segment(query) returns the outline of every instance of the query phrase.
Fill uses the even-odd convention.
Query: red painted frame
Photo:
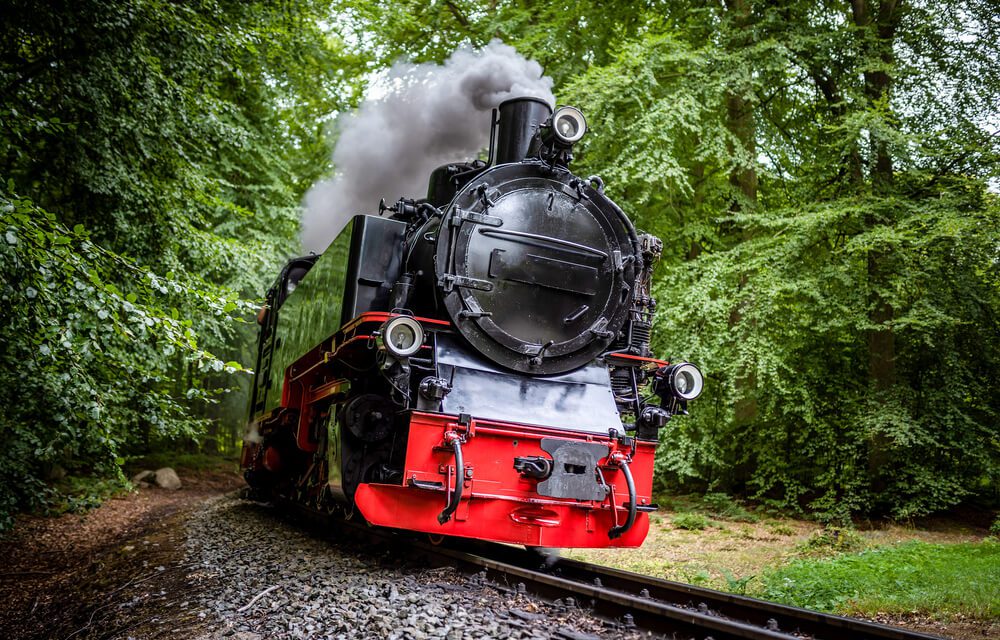
[[[627,487],[622,471],[605,459],[600,464],[605,481],[613,488],[609,498],[601,502],[541,497],[536,491],[537,480],[521,476],[513,467],[513,457],[544,455],[539,443],[544,436],[608,444],[612,454],[620,450],[617,441],[595,435],[499,421],[473,420],[468,428],[458,424],[457,416],[413,411],[411,416],[403,485],[361,484],[355,496],[356,505],[371,524],[452,536],[465,537],[532,546],[571,547],[637,547],[643,542],[649,527],[648,515],[640,512],[633,527],[619,539],[610,539],[607,531],[626,520]],[[452,488],[456,472],[452,450],[444,444],[447,431],[457,431],[464,437],[463,452],[467,470],[462,500],[452,519],[442,525],[436,518],[448,502],[445,487]],[[629,453],[639,505],[650,505],[655,443],[638,441]],[[425,489],[410,485],[412,481],[443,484],[440,490]]]
[[[357,488],[354,502],[366,519],[374,525],[531,546],[562,547],[638,547],[646,537],[649,526],[648,514],[640,512],[632,528],[619,538],[610,539],[607,531],[626,520],[628,494],[623,472],[609,459],[622,454],[629,457],[639,506],[650,504],[655,443],[638,441],[625,451],[610,437],[526,424],[474,419],[467,425],[458,424],[458,416],[411,411],[403,485],[364,483]],[[318,448],[309,431],[315,403],[348,390],[347,380],[326,379],[323,365],[337,359],[351,359],[354,349],[369,347],[374,329],[398,314],[371,312],[360,315],[297,361],[285,373],[280,410],[258,419],[277,428],[293,428],[298,448],[311,452]],[[539,443],[546,437],[608,444],[611,454],[599,463],[604,480],[612,490],[603,502],[542,497],[536,491],[537,480],[521,476],[513,467],[513,457],[546,456]],[[461,437],[466,469],[461,502],[450,520],[442,525],[437,521],[457,478],[453,451],[444,434],[451,432]],[[257,443],[246,441],[241,462],[244,470],[265,464]],[[665,361],[615,353],[626,361],[665,365]],[[448,321],[418,317],[417,321],[438,329],[452,326]],[[282,423],[283,415],[294,419]]]

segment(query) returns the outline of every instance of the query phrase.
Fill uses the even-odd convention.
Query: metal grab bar
[[[437,517],[438,522],[442,525],[446,523],[450,520],[452,515],[458,507],[462,498],[465,475],[465,471],[463,455],[460,438],[456,436],[451,441],[454,451],[456,471],[455,488],[449,495],[446,507]]]
[[[637,500],[634,482],[627,460],[620,460],[618,463],[625,476],[629,496],[628,511],[628,515],[624,524],[620,526],[615,526],[610,529],[608,533],[609,539],[615,539],[621,536],[629,530],[634,524],[637,513]]]

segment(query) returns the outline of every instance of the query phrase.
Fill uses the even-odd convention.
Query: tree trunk
[[[874,12],[869,0],[851,0],[852,15],[860,37],[867,68],[864,72],[865,92],[869,108],[880,108],[889,113],[893,80],[888,71],[894,63],[893,43],[899,21],[903,0],[882,0]],[[873,328],[868,332],[869,374],[876,389],[882,391],[890,388],[895,382],[895,343],[891,323],[895,313],[889,301],[882,296],[880,289],[886,285],[886,255],[880,251],[873,251],[868,254],[867,269],[869,285],[869,315]],[[893,184],[893,163],[888,143],[882,137],[874,137],[871,143],[871,181],[875,194],[886,193]],[[872,214],[866,218],[866,226],[870,228],[880,223]]]
[[[703,210],[705,195],[705,163],[702,161],[695,161],[691,169],[691,174],[693,178],[693,186],[694,192],[692,209],[697,216],[704,216]],[[698,239],[693,239],[686,253],[686,259],[689,261],[697,259],[701,253],[703,248]]]
[[[744,203],[756,204],[758,180],[754,164],[757,155],[753,103],[745,97],[749,91],[747,87],[732,87],[726,96],[727,127],[739,144],[730,148],[731,156],[740,160],[730,173],[729,180],[736,196],[731,205],[731,210],[740,211]],[[726,7],[731,16],[735,30],[729,46],[730,51],[736,51],[752,43],[751,18],[752,0],[726,0]]]
[[[864,93],[870,110],[878,109],[889,118],[891,114],[891,95],[893,79],[889,72],[894,64],[893,42],[898,24],[903,0],[881,0],[873,11],[872,3],[877,0],[851,0],[852,15],[861,41],[862,61],[864,68]],[[869,318],[871,325],[867,335],[869,377],[876,392],[883,393],[891,389],[895,382],[895,338],[892,327],[894,308],[882,292],[888,287],[891,270],[888,265],[889,256],[884,251],[872,250],[867,257],[868,297]],[[880,136],[872,136],[869,161],[872,190],[875,195],[888,193],[893,183],[893,161],[887,141]],[[891,444],[885,434],[876,432],[871,434],[867,457],[868,476],[873,492],[879,494],[884,488],[884,474],[882,470],[891,460]],[[868,230],[891,221],[877,216],[872,212],[866,216],[865,225]]]
[[[810,61],[809,66],[809,73],[817,87],[827,103],[836,123],[842,123],[847,114],[846,104],[836,80],[832,72],[825,70]],[[864,182],[863,160],[856,140],[851,146],[847,158],[845,158],[846,166],[843,171],[846,176],[848,184],[854,189],[860,190]]]
[[[754,104],[745,97],[750,93],[749,87],[731,87],[726,96],[726,125],[735,140],[730,147],[730,154],[735,162],[728,179],[734,193],[730,203],[730,211],[736,213],[756,205],[758,180],[755,168],[756,148]],[[729,51],[735,53],[752,43],[752,0],[725,0],[726,9],[732,21],[733,31],[729,40]],[[735,383],[739,398],[734,409],[736,423],[741,424],[752,422],[758,414],[755,371],[752,366],[737,376]],[[738,304],[732,309],[729,320],[729,326],[734,327],[742,321],[742,304]],[[741,242],[749,239],[749,232],[736,224],[732,229],[737,236],[734,240]],[[743,273],[739,276],[738,289],[742,292],[749,280],[749,274]]]

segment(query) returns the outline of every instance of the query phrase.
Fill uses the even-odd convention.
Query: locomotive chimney
[[[499,117],[494,164],[520,162],[527,156],[532,138],[539,128],[550,116],[552,111],[547,102],[537,98],[526,97],[506,100],[499,105]]]

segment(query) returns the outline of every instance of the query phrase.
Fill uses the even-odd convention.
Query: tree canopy
[[[709,384],[688,418],[673,420],[662,433],[656,477],[663,488],[727,491],[841,521],[857,514],[913,517],[1000,492],[1000,391],[1000,204],[998,198],[1000,19],[988,0],[780,0],[543,3],[518,0],[421,2],[107,2],[62,3],[7,2],[0,55],[0,176],[3,181],[0,269],[4,275],[1,392],[0,513],[37,502],[52,466],[95,465],[113,472],[125,451],[152,438],[199,437],[243,418],[240,397],[220,392],[239,384],[253,334],[239,321],[283,258],[295,252],[301,196],[328,167],[332,117],[356,104],[377,72],[400,59],[441,62],[459,46],[480,46],[497,37],[543,65],[561,101],[583,108],[592,130],[577,153],[576,172],[600,174],[637,225],[665,240],[664,258],[656,275],[658,354],[701,364]]]

